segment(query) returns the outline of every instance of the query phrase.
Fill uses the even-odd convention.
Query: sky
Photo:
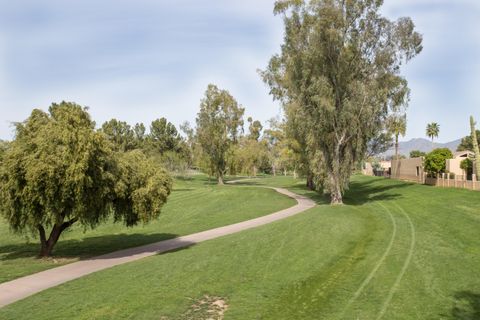
[[[42,0],[0,0],[0,139],[13,139],[12,123],[25,120],[33,108],[47,109],[52,102],[73,101],[89,108],[93,119],[99,124],[112,118],[126,121],[131,124],[142,122],[148,125],[153,120],[164,116],[177,126],[184,121],[194,123],[201,99],[209,82],[229,91],[246,109],[246,115],[265,122],[270,118],[281,115],[281,108],[268,94],[268,89],[259,77],[257,70],[265,68],[271,56],[279,52],[283,34],[283,25],[280,17],[272,15],[273,0],[101,0]],[[423,37],[424,51],[401,71],[409,82],[412,93],[407,115],[408,119],[407,135],[401,140],[424,137],[427,122],[437,122],[440,126],[439,142],[446,142],[467,135],[469,116],[473,115],[480,120],[480,0],[386,0],[382,11],[389,20],[410,15]]]

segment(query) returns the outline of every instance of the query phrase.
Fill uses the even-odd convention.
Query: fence
[[[477,181],[477,178],[475,174],[471,175],[472,180],[468,180],[466,176],[462,175],[456,175],[452,176],[449,174],[442,173],[439,177],[435,178],[431,177],[425,177],[425,184],[440,187],[446,187],[461,188],[480,191],[480,181]]]

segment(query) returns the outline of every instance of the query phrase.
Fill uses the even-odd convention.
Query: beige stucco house
[[[470,151],[463,151],[459,152],[455,152],[454,155],[453,159],[448,159],[446,162],[446,171],[454,174],[457,176],[462,176],[466,174],[463,169],[461,169],[460,165],[462,161],[468,158],[472,159],[474,157],[474,153]]]
[[[422,183],[424,178],[423,162],[424,158],[422,156],[417,158],[403,159],[396,160],[392,160],[391,165],[391,178],[403,180],[413,181]]]

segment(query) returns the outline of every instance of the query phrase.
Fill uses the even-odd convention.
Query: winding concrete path
[[[181,248],[185,248],[204,241],[235,233],[260,226],[292,216],[302,212],[315,206],[315,202],[308,198],[291,192],[285,189],[279,188],[271,188],[278,192],[296,200],[297,205],[268,215],[238,223],[201,232],[168,240],[128,249],[122,250],[69,264],[13,280],[0,285],[0,308],[42,291],[95,272],[140,259],[162,253]]]

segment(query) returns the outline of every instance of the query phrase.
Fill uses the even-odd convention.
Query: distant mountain
[[[403,142],[399,142],[399,154],[404,155],[408,157],[411,151],[415,150],[419,150],[423,152],[429,152],[437,148],[447,148],[454,152],[455,152],[458,146],[461,142],[461,139],[460,139],[445,143],[433,143],[427,139],[421,138],[416,138],[408,141]],[[395,148],[393,147],[387,151],[383,156],[391,156],[395,154]]]

